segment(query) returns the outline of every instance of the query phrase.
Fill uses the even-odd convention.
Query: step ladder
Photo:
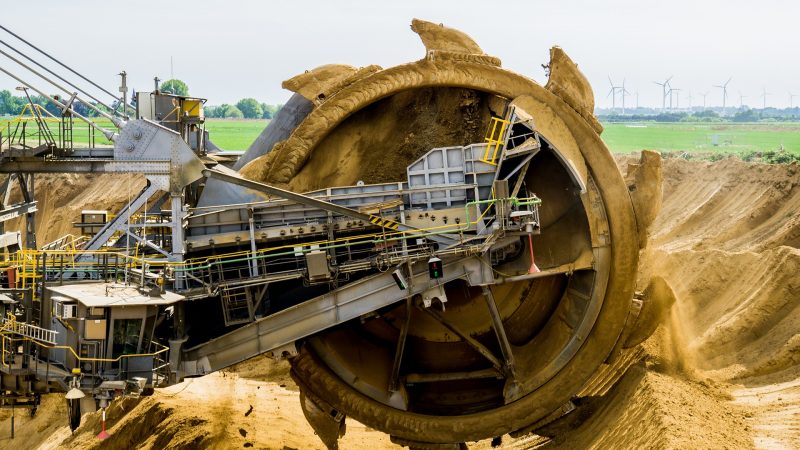
[[[252,322],[252,304],[250,292],[247,287],[233,287],[223,286],[220,291],[220,295],[223,312],[224,321],[226,326]]]
[[[487,145],[483,156],[481,160],[489,164],[500,166],[503,160],[537,152],[541,147],[538,134],[535,130],[533,117],[523,110],[519,109],[512,105],[508,110],[504,118],[493,117],[488,129],[484,140]]]

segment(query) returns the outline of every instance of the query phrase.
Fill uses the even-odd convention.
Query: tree
[[[10,91],[6,90],[2,90],[0,93],[0,115],[18,115],[21,111],[26,101],[19,97],[13,95]]]
[[[188,86],[183,81],[176,79],[171,79],[164,82],[160,84],[160,91],[165,93],[169,93],[182,96],[187,96],[189,93]]]
[[[244,98],[239,101],[236,106],[241,112],[245,118],[262,118],[263,111],[259,102],[253,98]]]
[[[221,107],[219,106],[206,106],[204,109],[204,114],[206,118],[218,118],[221,111]]]
[[[228,118],[244,118],[243,114],[241,110],[235,106],[231,105],[224,105],[223,116],[221,117]]]
[[[274,105],[262,104],[262,108],[264,112],[262,116],[262,118],[268,119],[272,119],[278,111],[282,105]]]
[[[737,112],[733,118],[733,122],[756,122],[762,119],[762,115],[756,111],[751,109],[746,110]]]

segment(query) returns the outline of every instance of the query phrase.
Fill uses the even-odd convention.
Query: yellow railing
[[[89,272],[113,269],[122,270],[139,269],[152,272],[158,270],[178,272],[189,272],[206,270],[212,265],[231,262],[259,260],[272,257],[295,254],[298,246],[303,246],[303,252],[318,245],[319,249],[342,247],[357,244],[365,244],[396,240],[411,239],[430,235],[462,232],[480,221],[497,199],[471,202],[465,206],[465,220],[460,223],[454,223],[410,230],[398,230],[388,232],[385,228],[378,232],[342,237],[332,240],[327,239],[265,247],[254,252],[246,250],[188,259],[182,262],[168,261],[162,258],[157,259],[144,256],[127,254],[121,249],[109,249],[90,251],[77,249],[45,250],[22,249],[11,255],[10,259],[0,262],[0,270],[12,268],[17,269],[17,280],[21,288],[27,288],[42,277],[42,265],[40,261],[45,254],[48,259],[48,271],[53,270],[57,264],[61,270],[67,269],[77,271]],[[470,208],[479,204],[487,206],[481,215],[471,220]],[[507,199],[513,203],[525,205],[541,201],[537,198],[524,199]],[[78,255],[94,255],[93,261],[77,262]]]
[[[482,161],[496,166],[496,161],[504,143],[505,132],[510,122],[500,118],[493,117],[486,134],[485,141],[487,145]]]
[[[169,351],[169,347],[163,345],[156,342],[150,342],[153,345],[161,349],[151,353],[124,354],[114,358],[97,358],[81,357],[71,346],[55,345],[48,344],[28,337],[13,338],[9,337],[10,332],[3,329],[0,333],[0,339],[2,339],[2,352],[0,352],[0,362],[4,366],[8,367],[9,365],[6,361],[6,354],[11,354],[14,350],[7,350],[9,342],[11,344],[10,348],[15,348],[14,344],[20,342],[31,342],[43,348],[54,350],[67,350],[75,357],[78,362],[118,362],[124,358],[139,357],[155,357]]]

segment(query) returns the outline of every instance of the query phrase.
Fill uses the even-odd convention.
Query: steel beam
[[[425,291],[431,285],[426,264],[417,264],[408,290],[400,290],[390,272],[380,273],[348,284],[340,288],[266,317],[185,351],[181,368],[184,376],[197,376],[219,370],[257,355],[268,352],[329,328],[356,318]],[[469,257],[446,262],[443,267],[444,277],[438,281],[443,283],[457,279],[467,279],[471,285],[489,284],[492,280],[486,280],[482,262],[479,257]]]
[[[34,159],[18,159],[0,162],[0,173],[138,173],[146,175],[170,175],[170,160],[124,160],[79,158],[61,159],[48,159],[36,158]]]
[[[35,212],[37,211],[37,202],[33,200],[33,202],[16,205],[0,210],[0,222],[4,222],[21,216],[22,215]]]
[[[211,169],[205,169],[202,174],[208,178],[214,178],[252,190],[262,192],[302,204],[356,219],[372,223],[391,230],[412,231],[418,231],[416,228],[392,221],[388,223],[377,223],[373,220],[377,217],[357,210],[342,206],[323,200],[279,188],[274,186],[245,179],[235,173],[228,173]],[[426,237],[441,244],[448,245],[456,243],[454,238],[443,235],[426,236]]]

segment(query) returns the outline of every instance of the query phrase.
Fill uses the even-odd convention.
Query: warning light
[[[429,271],[429,275],[430,279],[439,279],[443,277],[442,263],[441,259],[435,257],[431,257],[428,261]]]

